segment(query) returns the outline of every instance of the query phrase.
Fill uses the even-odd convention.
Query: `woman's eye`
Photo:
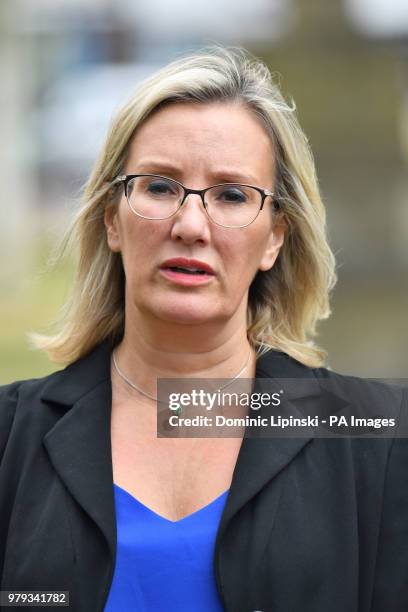
[[[147,189],[148,192],[154,195],[174,195],[175,191],[172,185],[164,181],[153,181],[148,184]]]
[[[229,203],[237,203],[235,204],[244,203],[247,201],[246,195],[240,190],[235,188],[233,189],[227,189],[220,193],[219,198],[223,201]]]

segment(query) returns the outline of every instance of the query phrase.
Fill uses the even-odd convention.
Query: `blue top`
[[[227,496],[228,490],[206,506],[178,521],[171,521],[159,515],[140,502],[124,489],[114,484],[117,530],[117,557],[113,579],[104,612],[222,612],[223,608],[216,588],[213,566],[214,545],[219,522]]]

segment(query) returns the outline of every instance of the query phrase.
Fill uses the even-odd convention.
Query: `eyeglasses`
[[[268,190],[253,186],[235,183],[225,183],[212,186],[202,190],[195,190],[187,188],[177,181],[156,174],[143,174],[141,175],[125,175],[116,177],[110,185],[123,184],[125,193],[129,206],[133,213],[146,219],[157,220],[170,218],[178,212],[185,202],[188,195],[195,194],[200,196],[205,211],[210,220],[216,224],[224,227],[235,228],[245,227],[254,221],[262,208],[267,197],[273,198],[274,193]],[[274,201],[274,207],[279,209],[279,204]]]

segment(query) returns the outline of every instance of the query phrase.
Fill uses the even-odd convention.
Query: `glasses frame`
[[[191,194],[200,196],[203,207],[207,216],[211,222],[221,227],[225,227],[235,229],[246,227],[254,222],[263,208],[266,197],[271,197],[275,209],[279,209],[280,205],[274,198],[274,192],[251,185],[239,183],[222,183],[216,184],[201,190],[191,189],[186,187],[178,181],[162,175],[147,173],[140,174],[118,175],[111,183],[111,187],[123,184],[125,196],[129,206],[134,214],[142,218],[156,221],[170,218],[178,213],[184,204],[188,196]],[[206,192],[215,187],[224,186],[237,186],[248,187],[256,190],[262,197],[259,209],[254,219],[245,225],[235,226],[224,225],[217,222],[210,216],[205,199]],[[155,178],[159,178],[174,182],[182,188],[183,192],[183,196],[177,209],[172,213],[165,217],[148,217],[136,212],[130,203],[127,193],[127,188],[130,181],[135,178],[143,177],[148,176]]]

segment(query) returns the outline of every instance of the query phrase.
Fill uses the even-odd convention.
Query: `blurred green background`
[[[352,0],[290,2],[291,14],[281,31],[274,21],[259,38],[241,32],[225,43],[242,44],[266,61],[279,80],[285,96],[296,100],[300,121],[312,145],[328,217],[330,241],[337,257],[339,281],[332,298],[333,315],[320,326],[319,343],[329,352],[329,367],[342,372],[375,377],[405,377],[407,372],[408,318],[408,197],[407,161],[408,139],[408,35],[374,36],[357,28],[346,9]],[[41,26],[19,21],[16,5],[4,3],[2,11],[2,70],[4,84],[2,125],[7,145],[2,151],[3,221],[0,232],[2,265],[0,292],[0,384],[21,378],[41,376],[60,367],[48,362],[46,356],[29,348],[25,333],[30,330],[44,330],[56,314],[68,292],[73,263],[66,262],[60,269],[46,272],[46,261],[74,210],[80,186],[85,179],[106,127],[102,120],[94,130],[73,142],[79,156],[70,158],[68,142],[74,131],[82,82],[91,83],[90,73],[102,75],[97,89],[99,98],[93,99],[91,90],[86,93],[90,115],[85,115],[85,126],[93,119],[109,90],[117,91],[108,82],[106,67],[120,69],[128,94],[137,83],[140,66],[162,64],[180,52],[208,41],[204,35],[164,44],[160,56],[157,41],[150,51],[136,19],[119,22],[113,10],[98,13],[103,17],[83,30],[79,17],[63,29],[57,12],[62,8],[40,3],[26,3]],[[57,100],[66,100],[66,114],[62,115]],[[44,25],[41,15],[52,16]],[[129,83],[129,74],[134,74],[134,83]]]

